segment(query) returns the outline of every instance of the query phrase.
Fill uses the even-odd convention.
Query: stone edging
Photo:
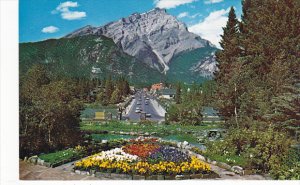
[[[95,170],[86,171],[76,170],[75,169],[75,174],[87,175],[89,176],[107,178],[111,179],[130,180],[178,180],[197,179],[207,179],[216,178],[220,177],[218,175],[214,173],[206,174],[201,174],[181,175],[152,175],[148,176],[140,175],[120,174],[115,173],[111,173],[95,172]]]

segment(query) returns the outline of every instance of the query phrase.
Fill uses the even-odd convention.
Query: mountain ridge
[[[208,41],[203,39],[199,36],[189,32],[185,24],[179,21],[173,16],[166,13],[166,10],[157,8],[144,13],[133,13],[128,17],[97,27],[87,25],[72,32],[64,37],[57,39],[50,39],[38,42],[20,43],[20,73],[24,73],[31,66],[36,63],[46,64],[51,72],[62,76],[85,77],[90,78],[122,75],[127,77],[131,82],[139,84],[148,84],[161,81],[172,82],[181,81],[189,83],[195,82],[200,83],[207,79],[211,78],[216,67],[216,62],[212,56],[217,49]]]
[[[152,68],[155,68],[161,72],[166,73],[169,69],[170,61],[177,55],[183,52],[205,47],[214,47],[210,42],[193,33],[189,32],[186,25],[182,22],[178,21],[177,18],[167,13],[165,9],[156,8],[144,13],[134,13],[127,17],[119,19],[120,20],[110,22],[102,26],[95,27],[88,25],[74,31],[66,35],[65,38],[69,38],[86,35],[97,35],[95,36],[103,35],[113,39],[116,44],[122,48],[124,52],[142,61]]]

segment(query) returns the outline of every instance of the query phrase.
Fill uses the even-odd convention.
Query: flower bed
[[[55,167],[68,162],[76,160],[82,158],[85,154],[85,148],[81,146],[77,146],[74,148],[70,148],[66,150],[56,152],[47,154],[43,154],[39,156],[39,159],[47,163],[49,163],[50,166]]]
[[[158,175],[174,175],[205,174],[210,173],[210,165],[200,160],[194,156],[190,156],[176,148],[163,145],[161,142],[156,139],[150,138],[139,138],[129,141],[126,145],[121,148],[117,148],[96,154],[75,163],[75,170],[111,173],[120,173],[134,175],[141,175],[145,176]]]

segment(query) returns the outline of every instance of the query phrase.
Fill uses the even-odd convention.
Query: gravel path
[[[216,180],[266,180],[268,179],[261,175],[245,175],[241,176],[232,172],[219,167],[214,165],[210,164],[211,166],[211,170],[218,174],[219,174],[220,178],[216,178]]]

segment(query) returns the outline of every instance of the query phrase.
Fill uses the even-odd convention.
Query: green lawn
[[[55,153],[43,154],[38,157],[46,162],[48,162],[52,164],[55,163],[60,162],[65,160],[69,160],[73,158],[77,158],[79,155],[77,151],[74,150],[76,149],[71,148],[66,150],[61,151],[53,152]]]
[[[105,123],[97,124],[89,122],[82,122],[81,125],[81,130],[88,131],[113,131],[134,132],[144,132],[142,133],[149,132],[155,132],[159,135],[164,135],[170,133],[174,134],[176,133],[195,132],[199,131],[200,132],[204,130],[219,128],[220,126],[219,124],[215,123],[214,124],[208,123],[202,125],[194,126],[190,125],[170,124],[170,125],[154,123],[144,123],[146,124],[136,123],[136,124],[117,121],[112,121]]]
[[[115,105],[102,106],[100,103],[93,103],[91,104],[85,104],[85,108],[82,112],[81,110],[81,118],[88,118],[90,119],[95,117],[95,112],[108,112],[112,113],[113,116],[116,116],[118,111],[118,107]]]
[[[228,156],[213,154],[209,154],[209,153],[205,155],[207,157],[211,159],[212,160],[218,161],[219,162],[223,162],[225,163],[234,166],[232,165],[237,165],[243,167],[245,167],[247,164],[247,162],[245,158],[241,156],[233,155],[235,156]]]

